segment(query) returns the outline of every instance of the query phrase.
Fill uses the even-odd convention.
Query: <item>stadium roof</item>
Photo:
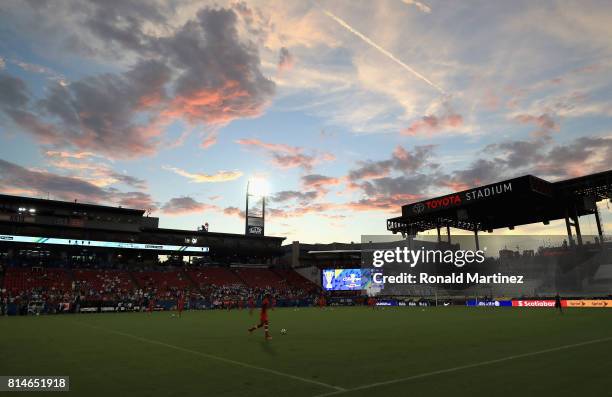
[[[189,236],[200,236],[212,238],[216,237],[223,238],[238,238],[242,240],[271,240],[282,241],[286,239],[286,237],[267,236],[260,236],[239,234],[219,232],[214,232],[198,230],[197,231],[180,229],[156,228],[142,228],[142,231],[145,232],[163,234],[173,234]]]
[[[412,234],[445,226],[474,231],[490,231],[494,229],[502,228],[574,217],[595,213],[595,202],[612,197],[612,170],[552,183],[529,175],[474,188],[402,206],[402,216],[387,220],[387,229],[391,231]]]
[[[32,206],[39,206],[59,208],[74,211],[95,211],[128,215],[141,216],[145,213],[145,210],[92,204],[67,201],[63,201],[29,197],[8,195],[0,194],[0,202],[7,203],[13,203],[17,205]]]

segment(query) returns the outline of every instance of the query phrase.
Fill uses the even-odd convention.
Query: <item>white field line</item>
[[[246,363],[226,358],[181,347],[156,340],[149,339],[126,333],[120,331],[112,330],[83,323],[76,321],[77,324],[105,332],[130,338],[138,341],[171,349],[226,363],[267,373],[323,387],[333,389],[337,391],[344,391],[345,389],[341,387],[294,375],[275,370]]]
[[[368,384],[349,389],[339,390],[332,392],[317,395],[314,397],[324,397],[337,395],[379,387],[428,377],[443,374],[479,367],[495,364],[518,359],[540,355],[579,347],[604,342],[612,341],[612,337],[607,337],[578,343],[565,345],[547,349],[499,358],[450,368],[433,371],[396,379]]]

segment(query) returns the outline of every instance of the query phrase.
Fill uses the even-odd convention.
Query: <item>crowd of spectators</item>
[[[48,268],[24,263],[10,264],[0,261],[0,314],[6,314],[8,305],[16,306],[18,314],[55,313],[78,311],[80,307],[95,305],[116,305],[143,308],[148,306],[150,302],[176,302],[179,296],[185,297],[185,302],[199,302],[202,307],[218,308],[247,307],[249,301],[258,302],[266,294],[287,305],[300,300],[315,300],[319,289],[313,283],[305,282],[294,285],[289,281],[273,286],[249,286],[247,282],[239,282],[219,285],[202,283],[200,279],[196,281],[189,276],[191,269],[184,267],[171,267],[154,264],[138,267],[129,267],[119,264],[106,267],[98,263],[88,266],[82,263],[77,266],[65,266],[61,268]]]

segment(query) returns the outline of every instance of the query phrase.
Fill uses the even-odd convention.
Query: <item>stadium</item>
[[[434,381],[440,391],[468,381],[470,372],[477,369],[481,387],[465,386],[470,393],[500,382],[500,375],[514,372],[526,382],[553,388],[552,377],[559,373],[586,378],[594,391],[606,385],[605,368],[610,317],[607,307],[612,306],[612,246],[602,232],[588,243],[580,235],[579,216],[598,216],[597,208],[586,204],[611,199],[612,171],[552,185],[544,198],[537,197],[527,188],[462,206],[459,198],[434,212],[402,210],[405,216],[388,220],[389,230],[403,232],[405,237],[396,241],[322,245],[282,245],[284,238],[249,234],[249,221],[264,227],[263,219],[247,215],[246,234],[213,233],[203,227],[196,231],[158,228],[158,220],[141,210],[4,195],[0,196],[0,240],[4,370],[22,374],[51,373],[70,377],[70,391],[85,395],[106,395],[119,387],[132,395],[197,393],[203,380],[211,394],[250,395],[268,392],[263,383],[284,394],[300,385],[298,395],[342,395],[403,393],[405,387],[425,393]],[[570,244],[541,248],[537,253],[501,252],[497,260],[481,260],[482,267],[493,273],[508,257],[525,275],[551,265],[559,272],[570,275],[587,263],[589,284],[573,277],[537,278],[541,285],[531,290],[490,287],[507,283],[501,272],[487,276],[486,287],[468,279],[465,286],[455,273],[423,277],[417,286],[403,286],[408,273],[381,276],[379,290],[366,281],[368,256],[375,250],[400,250],[442,247],[455,255],[466,240],[441,241],[440,225],[472,229],[478,246],[478,230],[520,225],[519,216],[506,217],[511,208],[494,200],[507,200],[517,203],[517,212],[532,207],[534,213],[525,215],[526,222],[551,220],[560,214],[572,214],[576,237],[567,226]],[[255,311],[269,304],[273,318],[268,341],[246,333]],[[335,366],[341,361],[364,379],[388,378],[389,362],[395,372],[391,380],[362,384],[344,376],[346,369]],[[564,196],[563,204],[546,212],[538,211],[538,199],[562,203],[555,193]],[[437,238],[419,241],[417,232],[436,225]],[[143,371],[157,375],[145,380],[133,374]],[[555,294],[563,293],[560,310],[555,309]],[[483,211],[492,206],[505,208],[505,212]],[[512,220],[511,226],[496,219],[496,215]],[[456,193],[456,197],[469,197],[469,191]],[[490,225],[479,222],[485,212]],[[436,259],[427,266],[440,266]],[[527,372],[525,366],[541,369]]]
[[[82,397],[130,396],[309,397],[407,396],[596,397],[612,395],[612,85],[612,2],[405,0],[350,1],[192,0],[88,0],[34,1],[0,1],[0,394],[35,396],[41,393]]]

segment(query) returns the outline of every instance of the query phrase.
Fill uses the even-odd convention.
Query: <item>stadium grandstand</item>
[[[209,232],[204,229],[195,231],[158,228],[159,220],[142,210],[4,195],[0,195],[0,290],[3,310],[11,314],[34,312],[114,311],[139,310],[153,301],[157,310],[174,308],[179,295],[186,295],[189,308],[205,308],[243,306],[249,298],[258,299],[266,293],[274,296],[278,305],[310,304],[318,292],[319,286],[282,264],[281,237],[257,236]]]

